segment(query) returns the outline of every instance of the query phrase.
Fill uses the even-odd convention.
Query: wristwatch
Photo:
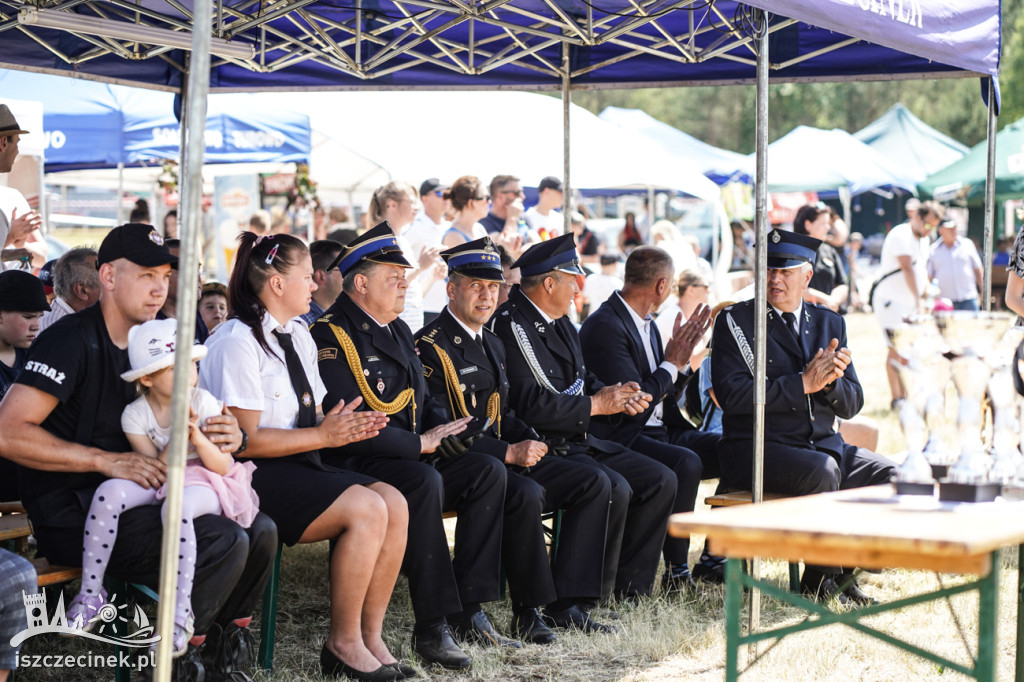
[[[247,448],[248,440],[247,432],[240,426],[239,426],[242,436],[241,444],[232,454],[233,456],[237,456],[244,452]]]

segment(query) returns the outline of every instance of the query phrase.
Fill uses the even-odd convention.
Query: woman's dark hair
[[[301,257],[308,254],[308,248],[301,240],[291,235],[281,234],[262,237],[250,232],[242,232],[238,237],[240,245],[228,286],[230,314],[228,319],[238,319],[249,327],[259,346],[270,356],[277,356],[271,349],[263,332],[262,321],[266,308],[259,296],[270,276],[275,273],[286,275],[298,262]]]
[[[793,222],[794,233],[805,235],[809,234],[806,227],[807,223],[813,223],[821,214],[829,212],[827,207],[807,204],[803,206],[799,209]]]
[[[479,178],[475,176],[462,176],[457,179],[449,189],[444,192],[444,198],[451,201],[452,207],[455,211],[463,211],[468,205],[469,201],[477,198],[483,193],[483,185]]]

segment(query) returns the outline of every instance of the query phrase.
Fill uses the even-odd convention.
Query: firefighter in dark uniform
[[[836,417],[851,418],[863,407],[863,392],[853,365],[843,317],[822,306],[804,302],[803,297],[811,279],[819,240],[787,231],[773,230],[767,239],[768,281],[766,320],[766,391],[763,477],[764,491],[792,495],[804,495],[889,482],[895,465],[883,456],[845,443],[834,427]],[[713,388],[723,411],[723,438],[719,444],[723,486],[735,489],[751,488],[754,414],[754,357],[752,349],[757,312],[751,299],[725,308],[716,320],[711,364]],[[840,579],[841,568],[807,565],[801,582],[804,593],[862,605],[874,602],[847,575]]]
[[[608,475],[590,463],[576,461],[582,454],[563,456],[548,449],[534,430],[517,417],[509,405],[504,346],[485,326],[497,307],[500,283],[504,282],[499,254],[490,239],[486,237],[451,248],[439,254],[448,264],[447,306],[435,320],[417,333],[416,344],[431,393],[443,404],[452,420],[467,416],[488,427],[481,437],[501,444],[496,453],[509,469],[501,552],[513,603],[512,634],[527,641],[548,644],[556,638],[543,621],[537,607],[545,605],[549,623],[602,632],[612,629],[591,620],[580,604],[598,600],[601,595],[601,574],[611,490]],[[548,560],[540,513],[564,508],[559,544],[552,563]]]
[[[571,235],[565,235],[534,245],[522,255],[512,267],[521,269],[522,281],[510,291],[509,298],[493,318],[492,328],[505,345],[511,404],[517,415],[550,443],[562,443],[571,453],[589,455],[593,465],[600,466],[613,482],[602,591],[606,597],[614,590],[618,597],[634,598],[650,594],[677,486],[676,475],[664,465],[619,444],[588,435],[592,415],[639,414],[648,407],[651,396],[643,392],[635,381],[606,387],[584,366],[578,333],[565,314],[577,290],[576,274],[582,274]]]
[[[500,547],[506,472],[500,461],[484,452],[453,452],[468,420],[451,421],[440,406],[429,399],[422,366],[416,354],[409,327],[397,317],[404,307],[407,263],[389,226],[385,221],[349,243],[327,270],[337,266],[343,277],[343,290],[333,305],[310,328],[318,349],[318,367],[327,390],[324,402],[328,410],[340,401],[362,400],[359,408],[384,411],[390,422],[375,438],[322,453],[324,462],[370,475],[399,489],[408,500],[410,525],[403,569],[407,573],[416,621],[412,646],[423,659],[455,670],[470,667],[471,660],[454,641],[448,617],[494,644],[522,646],[495,633],[479,604],[499,598]],[[448,510],[458,510],[454,560],[450,559],[441,513]],[[446,439],[447,449],[438,447]]]

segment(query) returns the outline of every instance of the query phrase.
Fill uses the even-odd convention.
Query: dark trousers
[[[396,459],[358,458],[331,458],[331,464],[344,466],[394,486],[405,496],[409,510],[408,542],[403,567],[409,581],[412,604],[417,622],[427,621],[462,611],[462,602],[483,602],[498,599],[503,507],[506,479],[505,466],[492,456],[468,451],[460,457],[441,461],[436,468],[423,462]],[[450,556],[442,516],[442,512],[453,509],[458,512],[454,560]]]
[[[763,491],[796,496],[856,488],[886,483],[890,480],[896,465],[886,457],[865,449],[846,444],[839,458],[827,452],[766,441],[763,471]],[[719,443],[723,470],[723,479],[728,480],[731,488],[750,489],[752,482],[752,464],[753,442],[749,440],[723,440]],[[808,566],[809,570],[825,575],[839,574],[840,567]]]
[[[623,595],[648,595],[652,589],[660,554],[667,530],[667,521],[676,494],[677,482],[675,474],[664,465],[648,457],[624,448],[618,452],[593,452],[596,461],[608,476],[612,486],[602,590],[602,595],[607,596],[613,592]]]
[[[197,555],[192,598],[196,634],[205,634],[214,621],[224,627],[235,619],[250,616],[263,593],[278,546],[277,528],[269,517],[260,513],[249,529],[243,529],[237,524],[222,516],[207,515],[195,519]],[[152,505],[126,511],[119,519],[119,530],[106,573],[156,588],[159,580],[162,534],[161,505]],[[53,564],[81,566],[83,529],[36,528],[34,530],[40,552]]]
[[[634,450],[664,464],[676,474],[678,485],[672,513],[690,512],[694,510],[696,497],[701,479],[718,478],[721,468],[718,461],[717,444],[720,435],[694,430],[685,431],[663,427],[657,428],[645,428],[630,447]],[[680,565],[688,563],[690,541],[688,537],[682,538],[667,536],[664,543],[663,554],[667,564]]]
[[[548,456],[529,469],[515,468],[509,472],[502,543],[502,556],[513,604],[519,607],[534,607],[551,603],[556,599],[598,599],[601,595],[602,568],[611,494],[611,481],[586,455],[570,455],[563,457]],[[557,554],[553,564],[549,562],[540,513],[564,509]]]

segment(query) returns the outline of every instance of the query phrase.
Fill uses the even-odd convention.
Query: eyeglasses
[[[503,190],[498,193],[503,194],[513,194],[519,196],[525,196],[524,190],[520,189],[516,189],[514,190]]]
[[[483,196],[477,196],[472,198],[472,200],[479,201],[487,201],[491,200],[489,195],[485,195]]]
[[[438,198],[443,198],[444,192],[441,190],[436,190],[432,193]]]

